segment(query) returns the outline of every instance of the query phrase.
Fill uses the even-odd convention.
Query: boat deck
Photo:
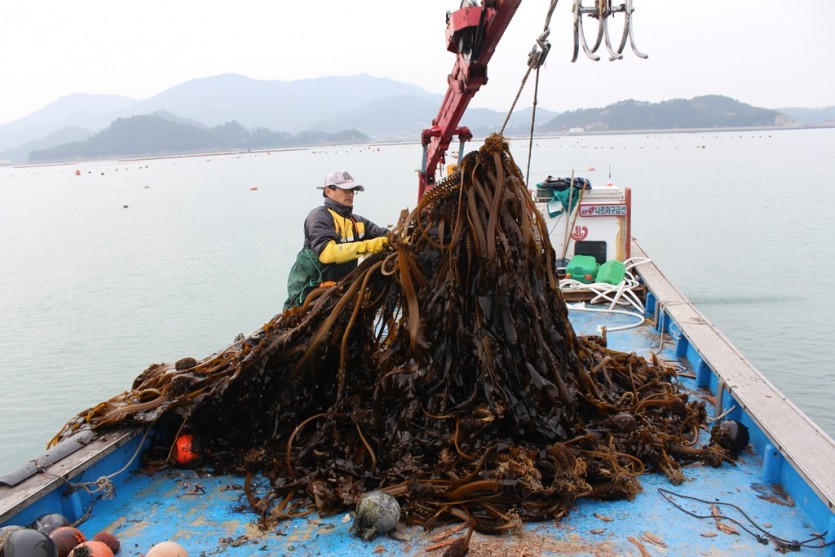
[[[725,465],[718,469],[699,465],[685,469],[686,483],[675,487],[664,476],[649,474],[641,477],[643,491],[632,501],[582,501],[559,523],[527,524],[523,531],[499,536],[473,535],[470,555],[598,555],[777,555],[775,542],[761,543],[756,536],[768,532],[784,540],[811,541],[802,554],[830,556],[832,548],[821,549],[814,521],[779,488],[763,480],[763,457],[749,448],[735,466]],[[393,536],[379,537],[367,543],[350,534],[351,513],[322,518],[316,516],[284,522],[273,532],[259,532],[243,498],[243,478],[216,475],[188,470],[172,470],[152,475],[136,472],[121,474],[116,499],[96,499],[90,517],[78,527],[89,537],[105,529],[121,539],[123,555],[140,555],[159,542],[170,538],[187,548],[191,557],[215,555],[245,556],[260,555],[442,555],[444,548],[428,551],[449,527],[427,532],[415,527],[401,527]],[[609,347],[646,356],[660,347],[660,337],[649,323],[640,327],[609,333]],[[571,319],[578,334],[595,334],[600,314],[571,311]],[[604,316],[610,327],[636,322],[636,318],[623,315]],[[694,378],[682,377],[683,384],[697,396],[709,397],[709,392],[697,389]],[[675,345],[666,341],[659,355],[662,359],[676,360]],[[713,512],[721,513],[721,521],[711,516]],[[90,474],[83,481],[95,480]]]

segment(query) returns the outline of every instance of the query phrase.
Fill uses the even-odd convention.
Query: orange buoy
[[[174,457],[177,463],[182,464],[186,464],[195,460],[199,457],[194,442],[193,436],[190,434],[182,434],[177,439],[175,444]]]
[[[117,537],[110,533],[103,531],[98,533],[94,536],[93,541],[98,541],[103,543],[109,547],[114,554],[118,553],[120,549],[120,542]]]
[[[110,548],[103,542],[90,540],[78,545],[69,553],[69,557],[88,557],[114,557],[114,554]]]
[[[75,172],[76,177],[81,175],[81,171],[77,169]]]
[[[58,557],[67,557],[72,550],[77,546],[87,541],[83,533],[74,527],[68,526],[64,526],[54,529],[49,535],[55,544]]]

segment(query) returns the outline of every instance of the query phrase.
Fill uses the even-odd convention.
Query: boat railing
[[[832,533],[835,528],[835,476],[831,473],[835,458],[835,441],[763,376],[739,350],[676,289],[653,263],[636,269],[652,294],[648,295],[647,312],[655,314],[656,322],[661,332],[674,331],[677,356],[686,357],[694,366],[697,386],[713,389],[716,405],[715,414],[743,421],[752,429],[751,442],[763,459],[761,478],[770,483],[781,483],[796,499],[805,500],[809,515],[821,523],[816,525]],[[632,254],[639,257],[647,255],[633,238]],[[813,495],[820,499],[820,504],[808,500]],[[675,323],[675,332],[670,323]]]
[[[35,520],[40,507],[35,503],[43,499],[56,496],[62,487],[70,488],[70,492],[82,487],[74,484],[77,478],[84,474],[99,481],[103,478],[135,469],[139,467],[139,459],[108,459],[106,457],[121,448],[130,445],[131,454],[140,453],[139,444],[143,445],[146,438],[142,436],[143,428],[118,428],[99,435],[73,452],[53,463],[38,465],[36,473],[18,481],[15,471],[6,475],[13,484],[0,484],[0,525],[14,516],[19,523],[27,523]],[[70,493],[68,500],[70,505],[78,507],[67,513],[77,517],[83,514],[81,498]],[[122,469],[128,460],[130,470]],[[117,465],[120,469],[112,468]]]

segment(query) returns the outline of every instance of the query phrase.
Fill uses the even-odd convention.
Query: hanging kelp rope
[[[372,256],[335,286],[313,292],[302,306],[277,316],[254,335],[205,360],[151,366],[135,380],[132,390],[86,411],[66,425],[59,438],[82,428],[100,429],[117,424],[157,424],[157,446],[146,454],[147,464],[175,464],[176,439],[189,434],[197,447],[195,465],[248,476],[245,491],[263,526],[305,512],[331,513],[353,508],[363,494],[379,488],[399,499],[405,521],[430,526],[450,520],[465,519],[482,531],[501,531],[525,521],[563,517],[577,498],[630,499],[641,489],[636,476],[648,470],[666,474],[675,484],[682,482],[681,461],[701,460],[717,466],[730,454],[718,446],[695,447],[706,414],[702,403],[691,401],[675,381],[675,370],[654,361],[608,349],[602,339],[575,336],[554,273],[554,255],[544,224],[534,207],[504,138],[493,134],[480,150],[466,156],[455,176],[430,190],[413,213],[404,216],[392,234],[390,251]]]

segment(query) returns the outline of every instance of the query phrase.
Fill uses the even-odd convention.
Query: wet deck
[[[739,533],[721,530],[714,519],[696,519],[675,508],[659,493],[658,488],[705,499],[717,505],[720,501],[735,504],[757,523],[751,525],[738,510],[722,506],[719,510],[753,530],[759,525],[786,539],[805,540],[812,536],[805,515],[798,509],[759,498],[773,494],[752,487],[760,484],[756,456],[745,456],[746,464],[733,468],[688,470],[689,481],[678,489],[656,474],[642,478],[644,490],[633,502],[582,502],[560,524],[544,523],[528,525],[522,533],[499,536],[473,535],[471,555],[494,555],[501,551],[516,556],[527,550],[529,555],[642,555],[637,543],[654,555],[752,555],[775,554],[774,546],[761,545],[754,537],[728,519],[721,522]],[[284,523],[275,531],[262,533],[254,526],[251,513],[240,512],[242,478],[202,476],[190,471],[176,471],[154,476],[137,475],[119,488],[118,499],[96,501],[92,518],[79,527],[89,536],[106,529],[121,539],[124,555],[138,555],[160,541],[171,538],[188,549],[191,556],[208,555],[250,556],[255,555],[424,555],[444,528],[428,533],[417,527],[400,529],[394,536],[364,542],[349,533],[352,517],[347,513],[325,518],[298,519]],[[710,505],[682,499],[682,505],[700,515],[711,515]]]
[[[473,535],[470,555],[676,555],[777,555],[774,543],[762,544],[755,535],[766,531],[782,539],[804,541],[816,536],[812,520],[780,491],[762,480],[763,457],[750,451],[742,455],[738,465],[714,469],[698,465],[684,470],[688,480],[682,486],[673,486],[661,475],[642,476],[643,491],[632,501],[604,502],[584,501],[573,508],[569,516],[558,523],[528,524],[522,532],[500,536]],[[350,534],[351,513],[322,518],[316,516],[284,522],[273,532],[259,532],[242,496],[243,478],[175,470],[151,476],[137,472],[117,486],[118,496],[113,500],[96,499],[91,517],[79,527],[88,537],[104,529],[120,537],[124,555],[140,555],[157,542],[171,538],[186,547],[192,557],[215,555],[245,556],[260,555],[442,555],[443,548],[427,552],[446,527],[432,532],[403,527],[392,537],[381,537],[366,543]],[[642,327],[608,334],[610,348],[646,355],[659,348],[659,337],[647,324]],[[579,334],[594,334],[601,315],[571,311],[571,318]],[[610,327],[637,321],[633,317],[618,315],[605,318]],[[664,359],[675,360],[674,346],[666,342],[660,355]],[[684,385],[699,396],[693,379],[683,378]],[[825,555],[825,549],[803,549],[807,555]],[[712,506],[727,517],[719,521],[712,517]],[[677,500],[681,508],[674,506],[669,499]],[[700,498],[701,502],[683,496]]]

